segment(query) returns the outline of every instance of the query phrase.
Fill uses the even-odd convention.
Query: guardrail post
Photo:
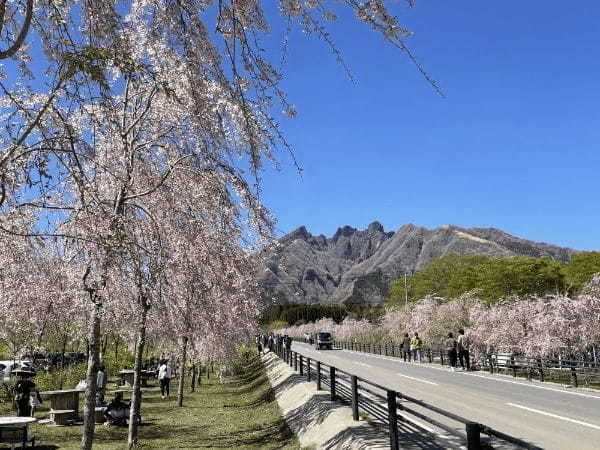
[[[309,358],[307,358],[307,381],[311,382],[311,359]]]
[[[390,443],[390,450],[398,450],[399,448],[398,426],[397,423],[397,394],[395,391],[391,391],[387,390],[388,416],[389,425]]]
[[[316,379],[317,386],[317,390],[321,390],[321,364],[318,360],[316,363],[317,378]]]
[[[402,394],[400,393],[398,393],[397,397],[399,401],[397,403],[397,409],[399,409],[401,411],[405,410],[404,409],[404,407],[402,403]],[[399,416],[398,414],[397,420],[401,422],[405,421],[405,419],[403,415],[401,413]]]
[[[481,428],[479,424],[474,422],[469,422],[466,424],[467,444],[467,450],[481,450],[481,441],[480,436]]]
[[[578,387],[578,383],[576,371],[574,367],[571,367],[571,383],[573,386],[574,387]]]
[[[300,355],[299,358],[299,373],[302,377],[303,373],[303,355]]]
[[[297,371],[298,369],[298,354],[296,353],[294,353],[294,371]]]
[[[359,421],[359,406],[358,389],[358,385],[357,376],[351,376],[351,380],[352,402],[352,412],[354,421]]]
[[[330,397],[332,401],[335,401],[336,397],[336,371],[335,367],[330,367]]]

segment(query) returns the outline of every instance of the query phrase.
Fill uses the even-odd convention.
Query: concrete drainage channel
[[[272,353],[268,353],[262,357],[277,401],[287,424],[297,437],[302,447],[321,449],[389,449],[389,437],[387,429],[383,426],[369,424],[366,420],[354,421],[351,408],[338,402],[332,402],[328,391],[318,391],[315,383],[307,381],[306,377],[302,376],[297,373],[282,360]]]

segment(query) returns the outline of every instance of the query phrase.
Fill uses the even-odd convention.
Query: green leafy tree
[[[487,261],[491,260],[491,258],[483,255],[459,255],[455,253],[450,253],[436,259],[422,270],[419,271],[408,277],[406,281],[406,286],[409,301],[416,301],[428,295],[434,295],[447,297],[450,284],[453,279],[459,272],[476,267]],[[388,304],[392,305],[403,304],[405,301],[405,282],[404,277],[400,277],[391,285]],[[471,289],[471,284],[465,290],[457,294],[458,295]],[[453,289],[458,289],[457,285]]]
[[[476,275],[476,285],[475,290],[478,296],[489,303],[493,303],[502,298],[513,296],[526,297],[535,295],[539,296],[551,293],[561,292],[565,290],[565,277],[561,263],[548,258],[537,258],[519,256],[507,258],[493,259],[480,265],[475,269]]]
[[[569,264],[565,265],[564,269],[566,285],[574,292],[578,292],[586,284],[592,279],[593,275],[600,272],[600,252],[583,252],[574,255]]]

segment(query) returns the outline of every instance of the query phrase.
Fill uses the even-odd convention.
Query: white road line
[[[361,365],[367,367],[371,368],[373,367],[372,365],[361,362],[356,361],[352,361],[352,363]]]
[[[418,378],[413,377],[406,375],[398,373],[396,375],[409,379],[420,382],[436,386],[438,386],[438,383],[436,383]]]
[[[550,417],[581,425],[595,429],[600,430],[600,426],[562,416],[557,415],[543,411],[531,408],[516,404],[510,403],[505,404],[511,406],[533,412]]]
[[[553,388],[546,386],[542,386],[531,383],[526,383],[503,379],[499,377],[498,378],[485,375],[481,375],[469,372],[456,372],[453,374],[479,377],[488,380],[508,383],[520,385],[522,386],[557,392],[561,393],[600,400],[600,396],[577,392]],[[449,373],[446,368],[432,366],[428,363],[420,364],[405,362],[401,359],[371,354],[349,350],[342,350],[347,352],[360,354],[374,358],[383,359],[408,365],[430,369],[440,370],[444,372]]]

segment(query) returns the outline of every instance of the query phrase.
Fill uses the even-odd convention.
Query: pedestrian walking
[[[285,339],[285,343],[286,351],[287,355],[291,354],[291,351],[292,339],[288,336],[286,334]]]
[[[411,338],[410,345],[410,349],[413,354],[413,361],[421,363],[421,359],[422,339],[419,337],[418,332],[415,332],[413,337]]]
[[[445,341],[445,347],[450,366],[452,371],[455,371],[457,359],[457,344],[452,332],[450,332],[447,337]]]
[[[261,339],[260,335],[256,335],[255,337],[255,341],[256,343],[257,349],[259,356],[262,354],[262,348]]]
[[[170,391],[170,382],[172,373],[170,365],[168,360],[164,360],[159,368],[159,372],[158,377],[160,385],[161,391],[161,397],[164,399],[169,397]]]
[[[470,370],[470,357],[468,343],[467,338],[466,340],[464,329],[459,329],[459,333],[457,341],[457,348],[459,361],[462,369],[467,371]]]
[[[104,400],[106,388],[107,380],[105,370],[105,366],[101,365],[97,373],[97,394],[96,396],[98,405],[104,405]]]
[[[401,342],[401,351],[402,357],[405,363],[407,360],[410,362],[412,358],[411,357],[410,344],[411,346],[411,340],[408,333],[405,333],[403,338]]]

